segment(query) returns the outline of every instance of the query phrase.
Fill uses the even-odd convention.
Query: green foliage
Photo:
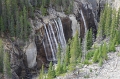
[[[2,40],[0,38],[0,72],[3,73],[3,51]]]
[[[117,23],[116,25],[116,10],[114,8],[113,13],[112,21],[111,28],[111,36],[110,36],[111,38],[112,40],[115,34],[116,28]]]
[[[50,62],[48,72],[47,79],[53,79],[55,76],[55,72],[52,66],[52,62]]]
[[[107,6],[107,13],[106,17],[105,30],[105,35],[108,36],[110,35],[110,32],[109,31],[111,27],[112,17],[112,7],[111,6]]]
[[[0,30],[1,34],[0,32],[1,35],[3,33],[5,29],[3,24],[3,20],[1,16],[0,18]]]
[[[103,64],[103,60],[104,59],[100,58],[99,64],[100,68]]]
[[[47,9],[42,5],[40,9],[42,13],[42,14],[44,17],[47,13]]]
[[[4,74],[6,74],[9,79],[10,77],[11,79],[12,75],[10,64],[10,61],[9,54],[6,52],[4,52],[3,65],[4,63]]]
[[[95,51],[93,58],[93,62],[96,63],[99,61],[98,58],[99,53],[98,49],[96,50]]]
[[[76,64],[70,64],[69,66],[69,70],[72,71],[76,68]]]
[[[0,17],[0,30],[2,33],[3,35],[5,31],[5,35],[6,34],[11,37],[16,37],[21,39],[25,39],[25,41],[28,37],[31,30],[31,26],[29,24],[28,18],[29,18],[28,14],[29,10],[33,10],[27,1],[28,0],[22,1],[24,0],[17,1],[19,0],[4,0],[2,6],[3,10],[2,8],[2,15]],[[23,16],[22,18],[21,20],[21,16]],[[22,38],[19,37],[23,36],[22,37]],[[21,33],[23,34],[18,34]]]
[[[114,53],[115,51],[115,39],[113,40],[111,40],[109,44],[109,52],[113,51]]]
[[[63,65],[62,67],[61,60],[59,58],[58,60],[56,72],[56,76],[60,75],[61,73],[62,75],[63,69]]]
[[[93,57],[95,50],[89,50],[91,51],[87,51],[89,52],[87,53],[85,58],[88,60],[89,60]]]
[[[101,12],[99,25],[98,28],[98,32],[97,37],[101,37],[103,39],[105,36],[105,25],[106,21],[107,9],[107,5],[106,5],[104,10],[102,11],[104,12]]]
[[[65,60],[66,66],[69,65],[70,61],[70,45],[68,43],[66,51]]]
[[[57,57],[58,61],[60,59],[61,61],[61,48],[59,43],[58,46]]]
[[[87,33],[86,37],[87,41],[87,50],[91,50],[90,49],[92,46],[93,42],[92,37],[93,39],[92,34],[92,29],[90,29]]]
[[[88,60],[86,58],[83,63],[84,64],[88,65],[92,63]]]
[[[81,43],[78,37],[78,31],[72,41],[70,53],[71,54],[70,63],[73,63],[74,64],[78,62],[76,61],[80,56],[81,58],[81,53],[82,55],[81,50]]]
[[[40,71],[39,79],[44,79],[44,66],[42,64],[42,69]]]

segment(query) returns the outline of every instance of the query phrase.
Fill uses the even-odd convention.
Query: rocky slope
[[[120,46],[117,46],[116,48],[116,52],[109,52],[108,55],[108,60],[106,61],[104,61],[104,63],[102,67],[99,67],[98,64],[87,65],[89,66],[86,65],[82,67],[78,67],[80,66],[76,67],[76,68],[73,72],[69,73],[68,71],[67,75],[66,73],[64,77],[63,76],[55,78],[58,79],[120,79],[120,74],[119,76],[120,72]]]

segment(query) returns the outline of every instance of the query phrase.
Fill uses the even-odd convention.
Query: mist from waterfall
[[[56,55],[57,53],[58,45],[59,43],[63,52],[66,47],[66,41],[63,30],[63,26],[60,18],[57,18],[51,21],[47,24],[43,24],[44,26],[44,39],[43,44],[46,56],[47,60],[50,61],[57,61]]]

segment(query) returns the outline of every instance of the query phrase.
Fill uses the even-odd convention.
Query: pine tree
[[[100,58],[99,64],[100,68],[103,64],[103,60],[104,59]]]
[[[106,17],[105,30],[105,35],[108,36],[110,35],[110,32],[109,31],[111,27],[112,17],[112,9],[109,5],[107,8],[107,10],[108,8]]]
[[[92,46],[93,42],[92,38],[93,40],[92,35],[92,29],[89,30],[91,31],[88,31],[86,36],[87,40],[87,50],[91,50],[90,49]]]
[[[58,46],[57,57],[58,61],[60,59],[61,61],[61,48],[59,43]]]
[[[1,33],[0,34],[4,32],[5,30],[2,17],[0,17],[0,31]]]
[[[106,5],[104,10],[102,11],[100,16],[100,20],[99,24],[98,29],[97,37],[101,37],[102,39],[105,38],[105,25],[106,21],[107,9],[107,5]]]
[[[80,55],[81,57],[81,48],[80,44],[81,46],[78,36],[78,32],[77,32],[74,38],[73,38],[70,52],[71,56],[70,61],[70,63],[75,64],[76,64],[77,61],[75,60],[77,60]]]
[[[23,20],[23,16],[21,14],[20,19],[20,39],[23,39],[24,32],[22,31],[24,31]]]
[[[52,62],[50,62],[48,72],[47,79],[53,79],[55,76],[55,72],[52,66]]]
[[[19,39],[20,35],[19,32],[20,34],[20,21],[19,12],[17,10],[16,15],[16,28],[15,33],[16,37],[18,37]]]
[[[119,24],[120,20],[120,7],[117,13],[116,22],[117,29],[118,28],[120,23]]]
[[[60,75],[62,73],[63,69],[61,62],[60,58],[59,60],[58,58],[57,68],[55,72],[56,72],[56,76]]]
[[[42,64],[42,69],[40,71],[39,79],[44,79],[44,66]]]
[[[7,52],[4,52],[3,65],[4,63],[4,74],[6,74],[7,78],[11,78],[12,76],[10,64],[10,60],[9,55]]]
[[[65,60],[64,61],[67,67],[70,63],[70,43],[68,43],[66,50]],[[70,42],[70,41],[69,40],[69,42]]]
[[[114,8],[113,13],[112,21],[111,28],[112,26],[111,30],[110,34],[111,32],[111,39],[113,39],[115,34],[116,26],[116,10]]]
[[[98,49],[97,49],[94,54],[93,59],[94,64],[95,63],[98,62],[98,56],[99,52]]]
[[[10,28],[10,34],[11,36],[15,36],[15,34],[14,29],[15,29],[13,16],[11,14],[11,21],[9,26]]]
[[[3,73],[3,51],[2,40],[0,38],[0,72]]]
[[[24,32],[24,39],[27,40],[28,34],[27,35],[28,31],[28,23],[27,25],[28,21],[27,22],[28,15],[26,14],[28,14],[26,10],[26,7],[24,7],[23,10],[23,22],[24,30],[23,28]]]
[[[107,52],[108,52],[106,43],[104,43],[104,45],[102,47],[102,57],[103,59],[107,59],[108,57],[107,56]]]

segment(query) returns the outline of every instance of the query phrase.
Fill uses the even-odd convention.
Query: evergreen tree
[[[0,38],[0,72],[3,73],[3,51],[2,40]]]
[[[0,34],[4,32],[5,30],[2,17],[0,17],[0,31],[1,33]]]
[[[113,13],[112,21],[111,28],[112,26],[111,30],[110,34],[111,32],[111,39],[113,39],[115,34],[116,26],[116,10],[114,8]]]
[[[104,10],[101,12],[99,25],[98,28],[98,32],[97,37],[101,37],[102,39],[105,38],[105,25],[106,21],[107,9],[107,5],[106,5]]]
[[[66,50],[65,60],[64,61],[67,67],[68,64],[69,66],[70,60],[70,44],[68,43]]]
[[[3,65],[4,63],[4,74],[8,75],[7,76],[7,78],[11,78],[12,76],[10,64],[10,60],[9,55],[7,52],[4,52]]]
[[[10,26],[10,34],[11,36],[15,36],[14,28],[15,29],[13,17],[11,14],[11,20],[9,28]]]
[[[111,27],[112,17],[112,8],[109,6],[108,5],[107,10],[106,20],[105,27],[105,35],[108,36],[110,35],[110,32],[109,31]]]
[[[39,79],[44,79],[44,66],[42,64],[42,69],[40,71]]]
[[[61,61],[62,60],[58,59],[57,68],[55,72],[56,72],[56,76],[60,75],[63,71],[63,67],[62,66]]]
[[[48,72],[47,79],[53,79],[55,76],[55,72],[52,66],[52,62],[50,62]]]
[[[28,15],[25,7],[23,9],[23,22],[24,30],[23,28],[24,32],[24,39],[27,40],[28,34],[27,35],[28,31],[28,26],[27,22],[28,24],[27,20],[28,16],[26,15]]]
[[[21,14],[20,19],[20,39],[24,39],[23,38],[24,31],[23,33],[24,30],[23,21],[23,16]]]
[[[58,46],[57,57],[58,61],[60,59],[61,61],[61,48],[59,43]]]
[[[102,47],[102,57],[103,59],[107,59],[108,57],[107,56],[107,52],[108,52],[106,43],[104,43],[104,45]]]
[[[103,60],[104,59],[100,58],[99,64],[100,68],[103,64]]]
[[[78,32],[77,32],[74,38],[73,38],[70,52],[71,56],[70,61],[70,63],[74,64],[78,61],[76,61],[79,56],[81,56],[81,51],[80,42],[78,36]]]
[[[120,7],[117,13],[116,21],[116,25],[118,29],[120,22]]]
[[[86,40],[87,38],[87,50],[91,50],[90,49],[92,46],[93,42],[92,38],[93,40],[92,35],[92,30],[91,28],[89,32],[88,30],[86,37],[87,35]]]
[[[97,49],[94,54],[93,59],[94,64],[95,63],[98,62],[98,56],[99,52],[98,49]]]

